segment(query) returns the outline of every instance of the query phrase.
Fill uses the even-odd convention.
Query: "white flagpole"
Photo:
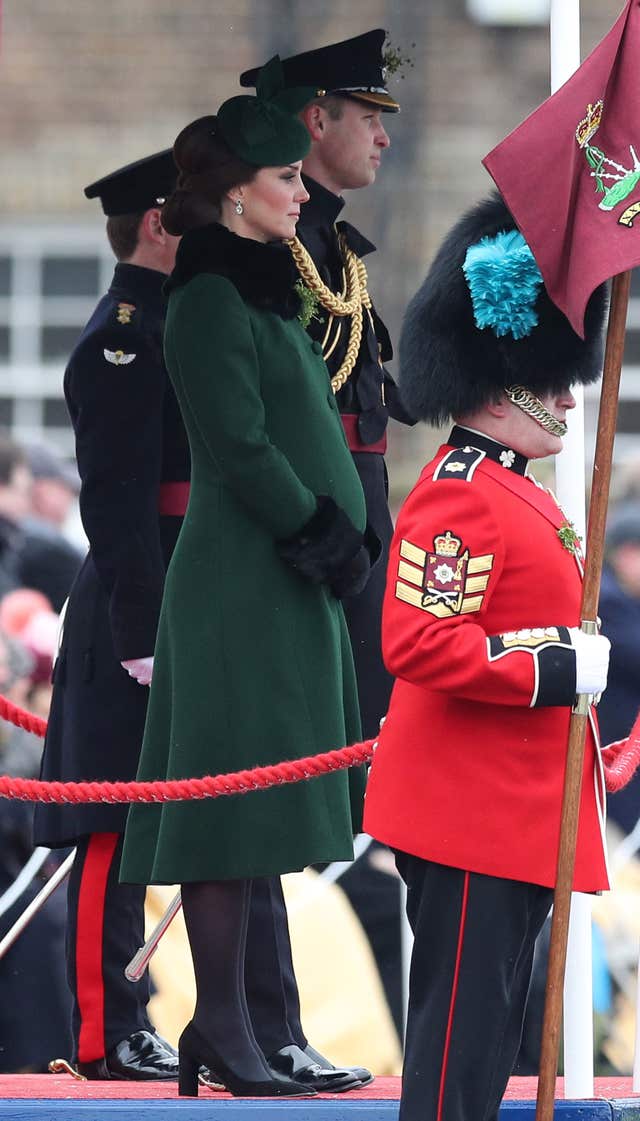
[[[590,1098],[594,1092],[591,918],[591,896],[575,893],[572,897],[564,991],[564,1098]],[[582,386],[573,389],[577,407],[570,414],[568,434],[565,438],[563,451],[556,458],[556,485],[558,500],[584,542],[586,538],[585,486],[584,393]],[[551,91],[555,92],[574,72],[580,64],[580,0],[551,0],[550,29]]]

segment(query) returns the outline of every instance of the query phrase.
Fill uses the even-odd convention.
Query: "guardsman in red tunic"
[[[559,453],[573,399],[570,384],[596,380],[600,370],[603,291],[591,298],[584,343],[548,298],[532,255],[500,198],[494,196],[463,218],[449,234],[407,315],[401,342],[401,391],[412,414],[436,423],[452,416],[456,423],[446,443],[426,467],[400,512],[392,545],[383,615],[383,647],[387,668],[397,680],[374,759],[366,801],[365,830],[395,849],[398,868],[407,885],[407,910],[414,936],[400,1121],[494,1121],[518,1050],[535,940],[552,903],[570,711],[577,693],[598,694],[606,685],[609,641],[579,631],[582,575],[579,541],[552,495],[528,474],[528,460]],[[586,743],[574,887],[593,893],[609,886],[603,841],[604,791],[595,716]]]

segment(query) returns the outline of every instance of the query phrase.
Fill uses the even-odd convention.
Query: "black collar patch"
[[[455,425],[447,441],[449,445],[463,450],[476,449],[483,452],[485,456],[511,472],[524,476],[527,470],[528,462],[527,458],[508,446],[501,443],[486,435],[459,425]]]

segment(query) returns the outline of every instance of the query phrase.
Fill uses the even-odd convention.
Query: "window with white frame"
[[[83,327],[100,297],[108,289],[115,263],[102,226],[59,222],[49,223],[35,220],[0,224],[0,427],[10,430],[17,440],[27,442],[46,442],[66,455],[73,455],[73,435],[62,392],[62,379],[67,359]]]

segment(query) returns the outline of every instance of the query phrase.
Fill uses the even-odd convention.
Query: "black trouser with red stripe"
[[[535,885],[462,871],[396,851],[397,867],[407,886],[407,913],[414,935],[400,1117],[400,1121],[497,1121],[499,1107],[517,1056],[532,965],[534,943],[552,903],[552,890]]]
[[[148,972],[136,984],[125,979],[124,968],[144,941],[144,886],[121,884],[118,879],[123,837],[115,833],[95,833],[79,839],[68,886],[67,965],[69,985],[73,996],[72,1031],[77,1052],[73,1059],[91,1063],[138,1029],[153,1030],[145,1010],[150,995]],[[286,910],[279,876],[253,880],[245,968],[246,994],[256,1038],[267,1056],[292,1042],[304,1047],[307,1042],[301,1026],[298,991],[293,968]]]
[[[73,997],[72,1032],[77,1053],[73,1061],[90,1062],[102,1057],[114,1046],[133,1032],[142,1029],[153,1030],[145,1009],[150,996],[148,970],[138,982],[129,982],[124,975],[124,968],[144,941],[144,886],[120,884],[118,880],[123,836],[116,833],[95,833],[78,839],[75,858],[68,882],[67,962],[68,980]]]

